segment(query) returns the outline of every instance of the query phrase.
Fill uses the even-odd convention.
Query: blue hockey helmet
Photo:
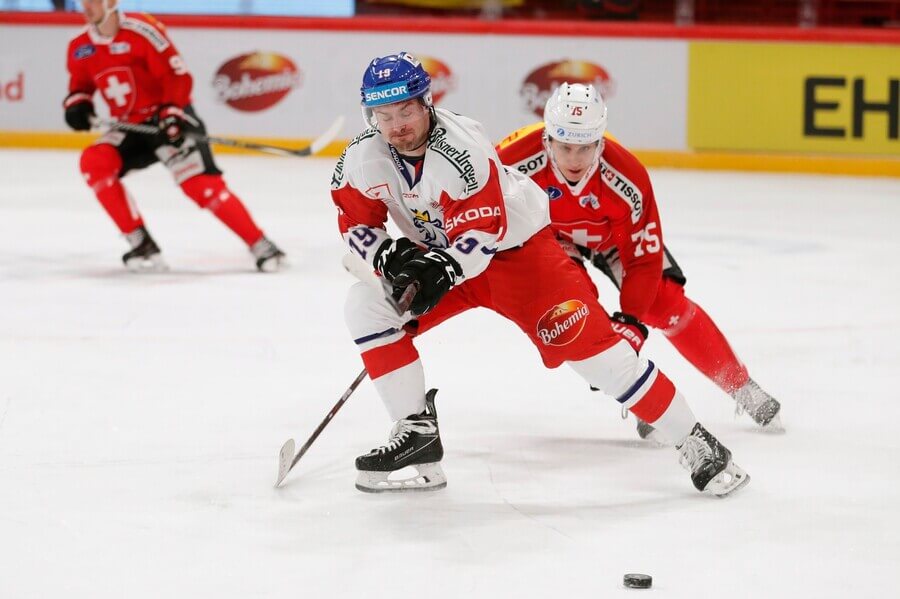
[[[378,106],[400,102],[420,97],[425,105],[430,107],[432,103],[431,88],[431,77],[416,58],[407,52],[395,54],[373,59],[366,69],[362,79],[361,94],[363,110],[366,121],[372,124],[371,109]]]

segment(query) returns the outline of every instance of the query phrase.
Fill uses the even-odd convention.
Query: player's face
[[[392,145],[401,153],[408,153],[420,149],[424,150],[424,144],[427,138],[430,122],[430,116],[429,109],[416,99],[380,106],[373,109],[373,113],[377,121],[378,128],[385,140]]]
[[[104,17],[106,0],[81,0],[84,17],[87,22],[94,25],[99,25],[102,21]],[[115,8],[116,0],[108,0],[109,5],[111,9]]]
[[[550,138],[550,149],[557,166],[566,179],[573,182],[579,181],[593,165],[599,142],[584,145],[565,143]]]

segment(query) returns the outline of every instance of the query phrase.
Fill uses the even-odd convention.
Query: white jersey
[[[385,228],[388,213],[405,237],[426,247],[443,249],[461,265],[464,277],[471,278],[481,273],[496,252],[517,247],[550,223],[546,193],[528,177],[505,167],[478,122],[442,109],[435,109],[436,122],[429,136],[424,160],[417,165],[409,164],[384,140],[376,129],[370,128],[351,141],[339,159],[332,178],[332,197],[339,211],[340,232],[351,250],[372,265],[375,252],[389,236]]]

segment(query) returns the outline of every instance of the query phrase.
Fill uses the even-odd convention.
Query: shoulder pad
[[[544,122],[539,122],[521,128],[513,132],[497,144],[498,151],[504,149],[516,141],[523,138],[536,131],[544,129]]]
[[[121,28],[134,32],[144,38],[160,53],[166,50],[170,45],[169,41],[161,31],[153,25],[147,22],[131,17],[125,17],[122,21]]]

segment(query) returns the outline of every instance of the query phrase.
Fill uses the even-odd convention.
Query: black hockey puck
[[[650,575],[635,573],[629,573],[624,575],[623,583],[625,587],[641,589],[651,588],[652,584],[652,578]]]

